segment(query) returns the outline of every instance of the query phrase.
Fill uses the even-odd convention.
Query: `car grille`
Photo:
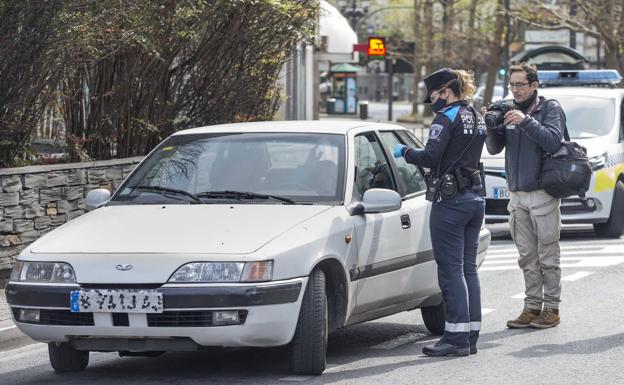
[[[561,209],[561,214],[568,214],[587,213],[592,212],[597,210],[597,206],[595,203],[591,206],[586,205],[580,198],[568,198],[562,200]]]
[[[213,311],[166,311],[162,313],[153,313],[147,314],[147,322],[149,327],[204,327],[213,326],[212,315]],[[240,324],[244,324],[246,320],[247,314],[247,310],[239,310],[239,320]]]
[[[67,326],[94,326],[93,313],[74,313],[68,310],[40,309],[40,317],[39,322],[25,321],[20,320],[19,313],[19,308],[12,308],[14,318],[20,322],[44,325]]]
[[[568,198],[562,199],[561,208],[561,213],[564,215],[568,214],[589,213],[597,210],[596,203],[592,206],[587,206],[580,198]],[[505,199],[486,199],[485,215],[501,215],[508,216],[509,214],[507,207],[509,200]]]
[[[509,201],[508,199],[486,199],[486,203],[485,214],[488,215],[509,215],[507,208]]]

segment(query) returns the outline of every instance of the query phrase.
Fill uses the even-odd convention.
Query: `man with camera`
[[[505,150],[505,168],[510,196],[508,207],[510,214],[509,220],[511,235],[519,252],[518,264],[523,271],[525,283],[525,294],[524,309],[518,317],[507,322],[508,328],[549,328],[560,324],[559,307],[561,287],[560,254],[559,239],[561,226],[560,211],[560,199],[552,197],[541,188],[540,181],[544,156],[559,150],[565,128],[565,115],[558,102],[538,96],[538,79],[536,67],[526,63],[510,66],[510,87],[514,100],[494,103],[483,110],[488,133],[486,141],[488,152],[493,155]]]

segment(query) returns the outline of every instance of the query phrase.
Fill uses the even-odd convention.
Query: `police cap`
[[[457,79],[457,75],[454,71],[449,68],[442,68],[432,73],[423,79],[426,86],[427,90],[426,96],[423,103],[431,103],[431,93],[436,90],[440,88],[445,84],[453,80]]]

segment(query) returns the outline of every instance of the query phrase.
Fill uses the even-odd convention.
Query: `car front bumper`
[[[560,207],[562,223],[571,224],[586,224],[603,223],[609,220],[612,190],[598,192],[594,192],[590,187],[590,191],[586,193],[587,201],[583,201],[578,197],[562,198]],[[499,176],[494,176],[487,172],[486,179],[486,202],[485,217],[486,223],[495,223],[508,222],[509,214],[507,207],[510,199],[494,197],[494,189],[507,188],[506,179]]]
[[[70,291],[94,287],[85,285],[38,285],[9,282],[5,292],[15,323],[21,331],[40,342],[71,342],[76,348],[88,350],[192,350],[200,346],[238,347],[243,346],[263,347],[284,345],[290,342],[295,331],[304,290],[307,281],[306,277],[294,279],[255,284],[210,284],[164,285],[154,289],[163,293],[164,313],[87,313],[70,311]],[[216,327],[213,323],[214,311],[239,311],[239,324]],[[39,322],[20,320],[20,309],[34,309],[40,312]],[[103,285],[96,285],[100,288],[122,288]]]

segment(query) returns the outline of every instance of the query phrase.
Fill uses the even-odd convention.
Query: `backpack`
[[[565,198],[570,196],[577,195],[582,199],[585,199],[585,193],[589,188],[592,172],[592,168],[588,158],[586,148],[570,140],[566,126],[564,129],[564,138],[558,151],[552,154],[545,154],[542,166],[541,187],[550,195],[556,198]]]

